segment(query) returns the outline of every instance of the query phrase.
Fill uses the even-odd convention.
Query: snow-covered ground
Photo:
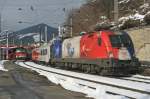
[[[4,71],[8,71],[9,70],[5,69],[3,63],[6,61],[4,60],[0,60],[0,70]]]
[[[97,86],[97,88],[95,89],[90,88],[87,86],[80,85],[78,80],[71,78],[63,76],[62,76],[55,74],[40,70],[33,68],[30,69],[37,71],[39,74],[40,72],[40,75],[46,76],[50,81],[58,85],[60,85],[64,88],[71,91],[79,92],[83,93],[87,95],[87,97],[93,97],[95,99],[129,99],[126,97],[118,95],[114,95],[106,93],[105,87],[101,86]],[[16,63],[18,64],[24,67],[30,68],[28,66],[22,63]],[[35,66],[35,67],[39,65],[32,63],[34,64],[30,63],[28,63],[33,65],[31,66]]]
[[[117,88],[111,86],[107,86],[102,84],[102,85],[100,84],[87,81],[81,80],[74,78],[63,76],[67,74],[70,76],[75,76],[79,78],[88,79],[88,80],[97,81],[105,83],[117,85],[129,88],[137,89],[140,90],[150,92],[150,85],[148,84],[138,83],[140,82],[125,81],[117,79],[115,79],[104,77],[92,75],[77,73],[72,72],[63,70],[60,70],[48,67],[43,66],[30,62],[25,62],[27,63],[25,64],[23,63],[16,63],[18,64],[25,67],[30,68],[36,71],[42,75],[46,76],[48,79],[54,83],[59,84],[63,87],[68,90],[79,92],[81,92],[85,94],[87,94],[87,96],[92,97],[96,99],[127,99],[127,97],[123,97],[126,96],[133,97],[137,99],[150,99],[150,96],[145,94],[146,95],[140,94],[142,93],[135,92],[128,90]],[[109,92],[107,91],[120,94],[124,96],[116,95],[112,95],[105,92]],[[48,71],[57,72],[62,74],[63,73],[64,75],[57,74],[48,72]],[[30,67],[26,65],[26,64],[33,66],[34,67]],[[41,68],[44,70],[40,70],[36,68]],[[89,88],[91,87],[96,88],[96,90],[94,89]]]
[[[119,4],[123,3],[127,3],[131,0],[121,0],[119,3]]]
[[[143,78],[150,79],[150,77],[148,76],[136,75],[132,76],[135,77]]]

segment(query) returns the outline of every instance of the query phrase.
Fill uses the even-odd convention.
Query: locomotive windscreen
[[[131,45],[131,41],[130,40],[127,36],[123,35],[110,35],[110,40],[113,48],[114,47],[130,47]]]

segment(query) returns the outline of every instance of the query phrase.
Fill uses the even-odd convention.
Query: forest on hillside
[[[71,25],[72,22],[73,34],[74,35],[79,35],[80,32],[85,31],[87,32],[92,31],[95,29],[95,25],[101,23],[105,21],[110,22],[110,24],[114,22],[114,0],[87,0],[87,3],[83,5],[78,9],[72,9],[68,15],[68,17],[65,23],[66,24]],[[148,0],[119,0],[118,5],[119,3],[119,17],[121,20],[122,16],[124,19],[120,21],[120,29],[124,29],[136,26],[143,23],[145,24],[149,24],[150,22],[150,14],[147,12],[150,11],[150,5],[149,7],[150,1]],[[144,16],[143,19],[138,18],[137,19],[133,18],[132,17],[132,16],[136,14],[135,18],[136,17],[137,17],[137,14],[142,16],[142,15]],[[128,19],[126,18],[125,20],[124,16],[125,17],[130,17],[128,18]],[[144,22],[146,20],[147,23]],[[143,21],[141,20],[145,20]],[[143,6],[145,7],[142,7]],[[125,25],[122,25],[123,24]]]

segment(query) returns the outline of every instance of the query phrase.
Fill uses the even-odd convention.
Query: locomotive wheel
[[[96,74],[100,74],[102,72],[102,68],[101,68],[97,65],[96,64],[94,69],[96,73]]]
[[[85,73],[90,73],[91,71],[91,67],[89,65],[85,65]]]
[[[53,62],[51,62],[50,65],[52,67],[56,67],[56,64]]]
[[[89,73],[90,71],[90,69],[88,65],[84,64],[82,66],[82,71],[85,73]]]
[[[95,67],[96,66],[91,64],[90,66],[91,68],[91,73],[94,74],[96,73]]]
[[[64,66],[65,69],[68,70],[68,63],[65,63]]]
[[[103,75],[108,75],[108,70],[104,69],[100,72],[100,75],[105,76]]]
[[[96,72],[95,67],[94,65],[90,64],[86,65],[85,64],[84,71],[86,73],[91,73],[92,74]]]

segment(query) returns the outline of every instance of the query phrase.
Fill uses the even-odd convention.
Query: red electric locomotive
[[[15,55],[17,60],[26,60],[27,58],[27,50],[25,48],[19,47],[21,48],[16,48]]]
[[[52,67],[53,66],[61,66],[61,68],[74,69],[72,70],[77,69],[84,72],[93,73],[97,73],[101,75],[124,75],[133,74],[137,72],[140,65],[139,61],[138,60],[135,55],[134,47],[131,39],[127,33],[123,32],[118,32],[106,31],[102,30],[104,31],[97,31],[85,34],[81,36],[74,37],[62,40],[61,46],[57,46],[55,49],[51,47],[51,43],[39,48],[33,50],[32,53],[32,59],[36,61],[39,61],[48,62],[44,60],[48,60]],[[42,51],[39,50],[45,50],[50,51],[48,55],[42,56]],[[58,53],[61,53],[60,57],[58,57],[52,56]],[[57,50],[58,48],[62,50]],[[52,51],[55,50],[57,51]]]
[[[28,50],[22,47],[15,47],[17,48],[12,48],[8,50],[8,59],[11,60],[26,60],[28,55],[27,51]]]

